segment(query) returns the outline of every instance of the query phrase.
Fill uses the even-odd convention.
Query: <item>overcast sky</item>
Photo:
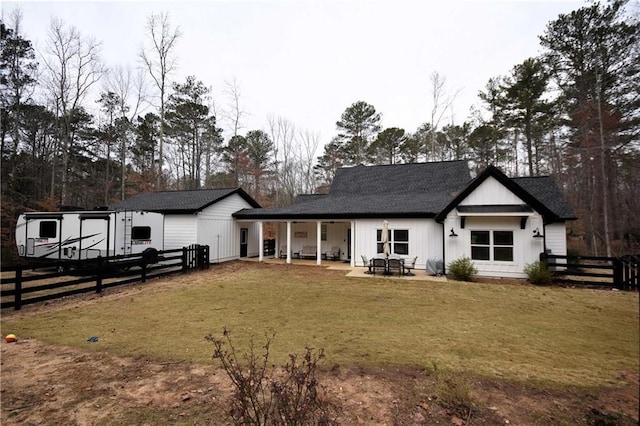
[[[178,68],[172,79],[181,83],[189,75],[194,75],[211,89],[217,105],[224,107],[230,102],[224,92],[225,81],[236,80],[241,90],[241,107],[247,113],[244,123],[245,130],[267,129],[267,116],[287,117],[298,129],[321,133],[321,147],[337,134],[335,124],[348,106],[360,100],[370,103],[381,113],[383,127],[400,127],[410,132],[429,120],[431,107],[430,76],[435,70],[446,78],[446,87],[450,93],[458,92],[454,105],[454,121],[459,124],[467,118],[471,105],[479,105],[477,94],[491,77],[507,74],[515,64],[540,53],[538,39],[548,22],[585,4],[579,1],[365,1],[344,0],[340,1],[269,1],[119,2],[103,1],[61,2],[1,1],[4,20],[16,4],[23,10],[23,35],[32,41],[38,51],[43,49],[51,19],[55,17],[102,42],[102,56],[108,66],[138,66],[137,52],[144,37],[147,17],[153,12],[169,12],[172,25],[179,26],[182,36],[177,45]]]

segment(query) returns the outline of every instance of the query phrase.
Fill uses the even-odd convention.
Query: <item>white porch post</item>
[[[259,233],[259,262],[263,262],[264,258],[264,248],[263,227],[263,222],[259,220],[258,224],[259,230],[258,235]]]
[[[350,225],[351,227],[351,243],[350,241],[351,246],[350,250],[351,254],[350,265],[351,267],[355,267],[355,259],[356,255],[355,250],[356,245],[355,242],[356,238],[355,225],[355,221],[351,221]]]
[[[286,248],[287,246],[286,263],[290,264],[292,260],[291,259],[291,221],[287,221],[287,228],[286,237],[287,241]]]
[[[317,221],[317,240],[316,244],[317,250],[316,249],[317,259],[317,265],[321,265],[321,221]]]

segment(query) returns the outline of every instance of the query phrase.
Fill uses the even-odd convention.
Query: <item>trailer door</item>
[[[79,252],[78,259],[92,259],[101,256],[110,256],[114,255],[114,249],[111,236],[111,215],[107,213],[84,213],[80,215],[80,223]]]

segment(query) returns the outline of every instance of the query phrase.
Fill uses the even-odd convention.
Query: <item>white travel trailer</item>
[[[20,214],[16,228],[16,242],[19,255],[24,258],[37,260],[73,261],[120,255],[137,254],[146,252],[157,256],[157,251],[164,249],[164,216],[159,213],[140,211],[67,211],[63,212],[32,212]]]

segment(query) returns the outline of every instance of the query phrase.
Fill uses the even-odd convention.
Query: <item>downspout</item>
[[[440,224],[442,228],[442,229],[441,233],[443,238],[442,241],[443,265],[443,275],[446,275],[446,245],[445,240],[446,236],[445,231],[446,228],[444,222]],[[427,265],[428,259],[426,259],[425,264],[425,270],[427,269]],[[436,269],[437,271],[437,266]]]

